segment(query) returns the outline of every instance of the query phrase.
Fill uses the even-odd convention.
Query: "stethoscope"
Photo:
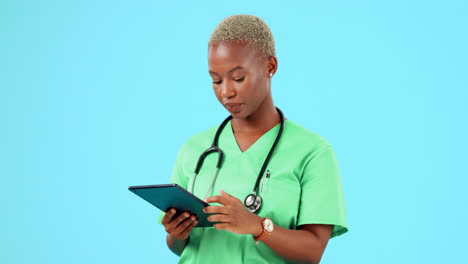
[[[258,189],[261,179],[265,172],[267,166],[274,151],[277,146],[283,131],[284,125],[284,116],[282,112],[278,107],[276,109],[280,116],[280,127],[278,133],[272,146],[261,168],[259,173],[252,193],[247,196],[244,201],[245,207],[250,211],[254,213],[258,211],[261,207],[262,203],[262,199],[258,193]],[[210,193],[213,187],[223,161],[223,154],[222,150],[218,147],[218,143],[219,137],[226,124],[232,119],[231,115],[224,120],[218,128],[215,134],[212,145],[208,149],[203,152],[199,158],[194,171],[194,176],[191,183],[191,193],[193,193],[196,176],[197,176],[205,159],[209,154],[214,153],[218,153],[218,158],[215,173],[209,188],[205,195],[204,199],[206,199]]]

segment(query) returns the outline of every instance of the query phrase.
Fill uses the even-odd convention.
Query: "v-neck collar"
[[[227,147],[234,153],[241,155],[249,155],[249,153],[260,151],[262,152],[267,151],[271,148],[279,130],[281,124],[279,123],[272,128],[266,132],[259,138],[248,148],[244,151],[241,150],[235,138],[232,126],[231,119],[226,126],[225,129],[227,133],[225,139]]]

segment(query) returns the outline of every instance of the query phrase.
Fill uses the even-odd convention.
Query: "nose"
[[[236,94],[235,90],[232,84],[229,84],[227,81],[222,83],[221,92],[222,97],[225,98],[231,98],[235,96]]]

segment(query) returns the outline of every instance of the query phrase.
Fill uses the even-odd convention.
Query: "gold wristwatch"
[[[267,217],[265,217],[262,222],[262,226],[263,230],[262,232],[259,236],[255,237],[254,238],[256,244],[258,245],[258,241],[262,241],[267,237],[269,236],[272,231],[273,231],[274,227],[273,223],[271,219]]]

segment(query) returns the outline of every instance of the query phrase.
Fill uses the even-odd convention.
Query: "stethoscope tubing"
[[[276,108],[280,116],[280,127],[278,133],[272,146],[265,160],[257,177],[256,183],[255,183],[253,191],[254,194],[257,194],[258,189],[261,179],[264,174],[266,169],[273,154],[278,144],[284,128],[284,116],[282,112],[279,108]]]
[[[249,194],[246,198],[244,202],[245,206],[252,212],[256,212],[260,209],[262,202],[262,198],[258,194],[258,190],[260,182],[272,156],[278,144],[283,132],[285,120],[284,116],[282,112],[278,107],[276,109],[280,116],[280,127],[277,135],[264,161],[257,177],[256,182],[253,189],[253,193]],[[190,192],[193,193],[194,188],[195,180],[202,166],[204,161],[207,156],[213,153],[218,153],[218,158],[215,173],[209,188],[205,194],[204,199],[206,199],[210,193],[213,187],[217,177],[222,165],[224,156],[222,150],[218,147],[218,143],[220,135],[226,125],[232,118],[232,116],[228,116],[221,124],[218,128],[216,132],[211,146],[201,154],[198,160],[194,171],[194,175],[191,184],[191,188]]]

